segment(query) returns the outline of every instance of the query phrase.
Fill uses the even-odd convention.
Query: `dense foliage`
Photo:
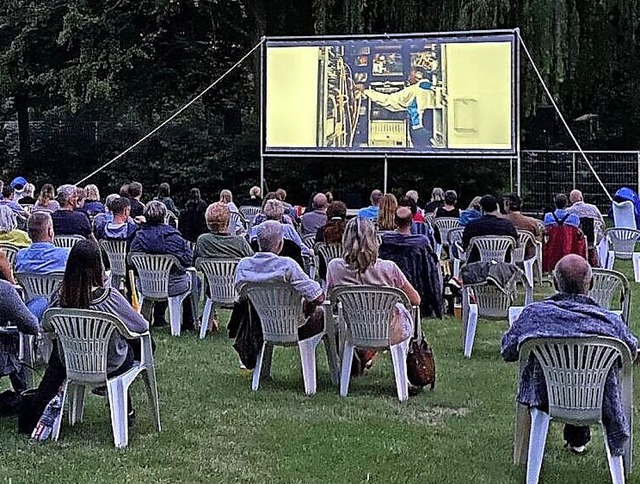
[[[586,146],[607,149],[637,147],[640,136],[640,60],[637,49],[639,0],[524,0],[516,3],[503,0],[324,0],[301,1],[265,0],[6,0],[0,3],[0,138],[0,178],[6,178],[20,172],[39,182],[78,180],[141,137],[232,66],[265,35],[292,35],[437,31],[518,27],[568,119],[590,113],[598,116],[581,137]],[[179,193],[196,184],[210,197],[224,186],[243,193],[258,180],[259,144],[259,110],[258,99],[259,59],[257,53],[158,135],[94,178],[98,184],[114,189],[125,180],[136,179],[150,187],[168,180]],[[382,182],[382,163],[362,160],[353,162],[350,168],[333,160],[288,160],[268,161],[267,182],[270,188],[284,185],[299,202],[312,190],[332,189],[339,194],[363,194]],[[452,163],[415,161],[394,163],[390,169],[390,187],[399,191],[416,186],[424,193],[435,184],[461,187],[464,198],[508,184],[508,172],[503,164],[455,162],[456,170],[442,169]],[[537,109],[549,104],[524,57],[522,61],[522,106],[525,147],[570,146],[556,125],[542,138]]]

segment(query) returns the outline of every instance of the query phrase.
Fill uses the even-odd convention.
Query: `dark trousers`
[[[564,431],[563,430],[564,439],[570,446],[575,447],[579,447],[587,444],[590,440],[590,427],[586,426],[576,426],[568,424],[565,424]]]

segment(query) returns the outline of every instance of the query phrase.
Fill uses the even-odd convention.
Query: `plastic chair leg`
[[[65,380],[63,387],[63,393],[60,412],[59,416],[55,420],[53,424],[52,430],[51,437],[53,441],[57,441],[59,437],[62,422],[65,408],[65,402],[67,398],[67,394],[70,386],[68,380]]]
[[[531,432],[529,442],[529,446],[527,468],[526,484],[537,484],[538,482],[545,448],[547,435],[550,419],[548,414],[536,408],[530,408],[531,424]]]
[[[114,439],[115,448],[125,448],[128,444],[128,410],[127,393],[122,378],[115,378],[106,382],[111,416],[111,420]]]
[[[459,277],[460,269],[460,259],[453,259],[453,271],[452,275],[454,278],[458,278]]]
[[[341,374],[340,383],[340,388],[339,392],[341,397],[346,397],[348,392],[351,370],[353,359],[354,347],[352,343],[348,341],[344,341],[344,348],[342,358]]]
[[[633,253],[632,259],[634,272],[634,278],[636,283],[640,282],[640,253]]]
[[[72,385],[69,389],[70,393],[69,398],[69,406],[70,422],[72,426],[76,424],[75,423],[83,421],[84,414],[85,394],[85,385]]]
[[[182,296],[169,297],[168,299],[171,333],[172,336],[180,336],[181,329],[182,323],[182,302],[186,296],[180,295]]]
[[[516,403],[516,418],[514,432],[514,448],[513,459],[515,465],[520,465],[527,462],[528,446],[531,430],[531,420],[528,408],[524,405]]]
[[[474,341],[476,330],[478,315],[478,308],[477,304],[470,304],[469,307],[468,321],[466,326],[466,330],[464,346],[464,356],[470,359],[471,355]]]
[[[409,341],[408,339],[400,343],[391,346],[390,350],[394,367],[394,371],[398,397],[401,402],[408,400],[408,388],[407,367],[406,358]]]
[[[154,368],[147,368],[143,374],[143,378],[147,391],[149,402],[153,416],[154,426],[157,432],[161,432],[161,426],[159,408],[159,401],[158,397],[155,370]]]
[[[609,251],[607,257],[606,269],[613,269],[615,261],[615,252],[613,251]]]
[[[600,265],[602,267],[606,267],[607,265],[608,251],[608,246],[606,237],[603,237],[597,247],[598,257],[599,255]]]
[[[211,312],[213,309],[213,303],[211,299],[207,297],[203,312],[203,315],[201,323],[200,334],[199,336],[201,340],[205,338],[208,324],[210,317]]]
[[[262,347],[257,357],[256,361],[256,365],[253,371],[252,380],[252,391],[258,391],[261,374],[264,356],[267,345],[264,341]]]
[[[606,453],[608,461],[610,473],[612,480],[612,484],[625,484],[625,472],[623,460],[623,456],[613,456],[610,450],[607,437],[606,430],[603,425],[602,427]]]
[[[316,363],[316,346],[324,334],[320,334],[298,342],[301,360],[304,384],[305,390],[305,394],[309,396],[315,394],[317,386]]]
[[[533,268],[535,261],[535,259],[531,259],[529,260],[525,260],[523,264],[524,268],[525,276],[529,283],[531,287],[534,287],[534,275]]]
[[[335,339],[335,335],[324,334],[323,341],[327,358],[332,384],[339,385],[340,373],[340,366],[337,351]]]

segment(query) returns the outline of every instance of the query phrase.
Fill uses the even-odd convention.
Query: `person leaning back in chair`
[[[584,258],[574,254],[570,254],[563,257],[555,266],[554,283],[558,292],[553,296],[543,301],[526,306],[520,316],[503,336],[501,346],[502,355],[506,361],[517,361],[519,348],[526,339],[542,337],[554,338],[600,336],[612,337],[621,340],[630,348],[632,355],[636,355],[638,344],[636,337],[632,335],[628,327],[617,314],[600,307],[588,294],[593,282],[591,267]],[[607,431],[607,438],[612,455],[622,455],[624,442],[630,437],[630,429],[625,417],[621,399],[617,371],[614,366],[606,379],[603,406],[603,422]],[[544,376],[538,362],[532,357],[523,372],[519,384],[517,399],[519,403],[546,411],[548,407],[548,400]],[[590,439],[590,428],[566,424],[564,431],[566,446],[576,453],[582,453]]]

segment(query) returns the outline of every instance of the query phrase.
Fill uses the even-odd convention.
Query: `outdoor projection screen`
[[[516,34],[512,31],[387,36],[300,38],[267,38],[263,47],[262,120],[262,151],[264,155],[299,154],[303,155],[410,156],[513,156],[517,153],[518,59]]]

